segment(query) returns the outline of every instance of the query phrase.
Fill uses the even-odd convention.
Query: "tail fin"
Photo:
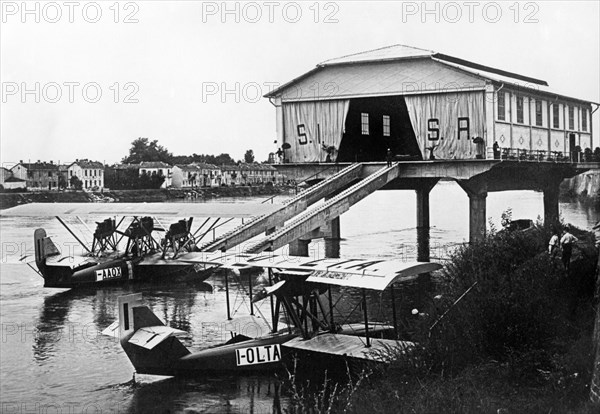
[[[121,345],[138,373],[160,375],[172,375],[176,373],[178,360],[191,352],[178,340],[172,335],[181,331],[165,326],[155,314],[146,306],[141,305],[141,293],[118,297],[119,309],[119,331]]]
[[[35,253],[36,265],[39,271],[43,274],[45,269],[46,258],[51,256],[60,255],[60,251],[59,250],[49,237],[47,237],[46,232],[43,228],[35,229],[34,236],[34,241]]]

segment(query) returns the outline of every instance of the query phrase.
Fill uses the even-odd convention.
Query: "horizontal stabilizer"
[[[186,332],[165,326],[153,326],[141,328],[135,332],[128,342],[146,349],[152,349],[172,335],[175,334],[184,334]]]
[[[52,256],[47,258],[45,262],[46,266],[67,267],[74,269],[79,267],[85,264],[91,264],[93,265],[98,264],[98,260],[95,258],[80,256]]]
[[[104,329],[101,333],[103,335],[112,337],[117,338],[119,337],[119,322],[120,321],[116,320],[111,325]]]

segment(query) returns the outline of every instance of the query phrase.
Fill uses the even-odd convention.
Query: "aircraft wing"
[[[390,284],[400,282],[406,282],[417,278],[419,274],[431,272],[443,268],[439,263],[420,262],[384,262],[364,268],[362,273],[356,268],[348,269],[344,269],[344,265],[337,266],[328,270],[319,270],[314,272],[307,278],[306,282],[312,282],[329,284],[334,285],[377,290],[385,290]]]
[[[264,215],[273,212],[282,206],[277,204],[245,203],[208,203],[30,203],[2,210],[0,217],[27,217],[38,216],[43,217],[66,216],[70,215],[77,216],[91,215],[108,216],[178,216],[201,217],[242,218]]]
[[[442,268],[441,264],[426,262],[408,262],[396,260],[350,259],[315,259],[307,257],[280,255],[269,252],[262,254],[224,254],[218,252],[204,255],[204,260],[220,264],[225,267],[234,269],[252,267],[273,268],[283,270],[287,274],[294,276],[308,276],[306,282],[312,282],[351,287],[379,290],[384,290],[392,283],[409,281],[416,278],[419,274],[431,272]]]

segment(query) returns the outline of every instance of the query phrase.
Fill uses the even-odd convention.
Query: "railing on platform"
[[[487,159],[493,159],[517,161],[555,162],[562,162],[566,163],[579,162],[583,162],[583,154],[579,153],[569,153],[565,154],[561,151],[531,150],[516,148],[500,147],[497,152],[493,152],[493,148],[488,148],[487,155]],[[577,158],[574,161],[573,157]]]

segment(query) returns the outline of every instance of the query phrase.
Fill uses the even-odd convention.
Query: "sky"
[[[600,102],[600,1],[497,2],[479,1],[452,2],[372,1],[296,1],[218,2],[206,1],[67,1],[45,2],[0,1],[0,29],[0,161],[8,168],[21,160],[43,160],[64,163],[86,158],[112,164],[127,155],[132,141],[141,136],[156,140],[175,155],[229,153],[234,159],[242,159],[247,149],[252,149],[258,161],[266,160],[268,153],[276,151],[275,108],[262,95],[328,59],[400,43],[426,49],[548,81],[551,88],[569,96]],[[600,146],[599,110],[593,114],[594,146]]]

